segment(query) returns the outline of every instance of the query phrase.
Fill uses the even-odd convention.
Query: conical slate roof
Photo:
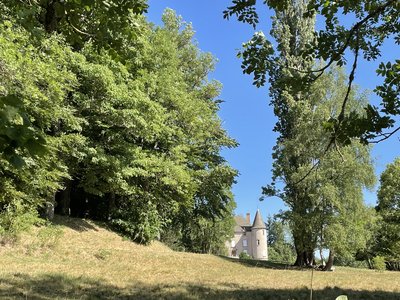
[[[264,222],[263,221],[261,214],[259,210],[257,210],[254,220],[252,228],[257,229],[266,229],[266,226]]]

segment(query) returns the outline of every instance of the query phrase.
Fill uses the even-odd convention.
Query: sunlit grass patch
[[[272,263],[244,264],[239,261],[210,255],[175,252],[159,242],[155,242],[148,246],[135,244],[91,221],[63,218],[58,220],[62,234],[55,247],[46,248],[46,251],[26,252],[26,246],[38,239],[36,232],[25,238],[25,242],[12,248],[0,247],[0,299],[191,299],[309,299],[311,276],[311,270],[281,269]],[[387,271],[379,272],[368,270],[337,267],[335,272],[314,272],[313,281],[314,299],[333,299],[340,294],[347,294],[350,299],[400,299],[400,273]]]

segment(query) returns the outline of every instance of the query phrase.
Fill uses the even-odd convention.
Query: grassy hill
[[[137,245],[90,221],[77,219],[57,218],[55,226],[37,229],[22,237],[16,246],[0,246],[0,299],[310,299],[310,286],[312,271],[306,270],[281,269],[285,267],[267,263],[256,266],[235,260],[209,255],[174,252],[159,242],[155,242],[149,246]],[[335,272],[313,272],[313,299],[334,299],[341,294],[347,294],[350,299],[400,299],[400,272],[380,272],[347,268],[336,268]]]

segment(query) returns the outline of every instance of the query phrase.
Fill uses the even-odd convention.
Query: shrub
[[[13,243],[17,241],[20,234],[25,231],[29,230],[33,225],[43,224],[44,220],[40,219],[36,210],[30,209],[17,202],[12,205],[10,204],[6,206],[4,210],[0,212],[0,239],[1,243]]]
[[[385,258],[381,256],[377,256],[372,259],[373,268],[376,270],[382,271],[386,269],[386,267]]]
[[[400,271],[400,261],[386,261],[386,266],[388,270],[395,271]]]
[[[161,219],[158,213],[156,205],[148,201],[143,200],[139,201],[136,199],[130,199],[129,198],[121,200],[121,206],[116,210],[115,210],[111,219],[110,224],[118,231],[132,239],[134,241],[143,244],[148,244],[153,240],[158,237],[162,224]]]
[[[248,254],[245,252],[241,252],[239,255],[239,259],[252,259],[252,257]]]

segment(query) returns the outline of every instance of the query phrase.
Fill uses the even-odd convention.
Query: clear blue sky
[[[224,85],[221,97],[224,101],[219,114],[228,133],[240,143],[240,147],[223,152],[224,156],[232,166],[238,170],[240,174],[233,189],[237,205],[236,214],[244,214],[249,211],[253,216],[258,207],[264,216],[275,214],[285,207],[279,198],[269,198],[260,203],[261,187],[269,182],[271,178],[272,158],[272,148],[275,143],[276,135],[272,130],[276,121],[272,109],[269,105],[268,87],[258,89],[252,85],[251,77],[243,74],[236,54],[241,45],[251,37],[254,31],[250,26],[237,22],[234,18],[229,21],[223,20],[222,11],[231,4],[231,0],[203,0],[199,1],[177,0],[149,0],[148,20],[156,24],[161,24],[161,16],[164,9],[168,7],[174,9],[186,22],[191,22],[196,33],[195,37],[201,50],[205,52],[210,52],[219,60],[214,73],[210,74],[210,78],[220,81]],[[386,164],[392,162],[396,156],[400,155],[400,144],[398,135],[374,147],[373,154],[375,161],[377,176],[385,169]],[[370,63],[362,62],[357,70],[355,82],[363,89],[373,89],[379,81],[375,74],[377,63]],[[262,30],[267,33],[270,29],[269,13],[265,7],[261,7],[261,21],[258,30]],[[391,44],[387,44],[383,50],[385,58],[392,59],[396,48]],[[375,192],[365,191],[366,202],[372,204],[376,201]],[[378,99],[372,95],[371,102],[377,103]]]

